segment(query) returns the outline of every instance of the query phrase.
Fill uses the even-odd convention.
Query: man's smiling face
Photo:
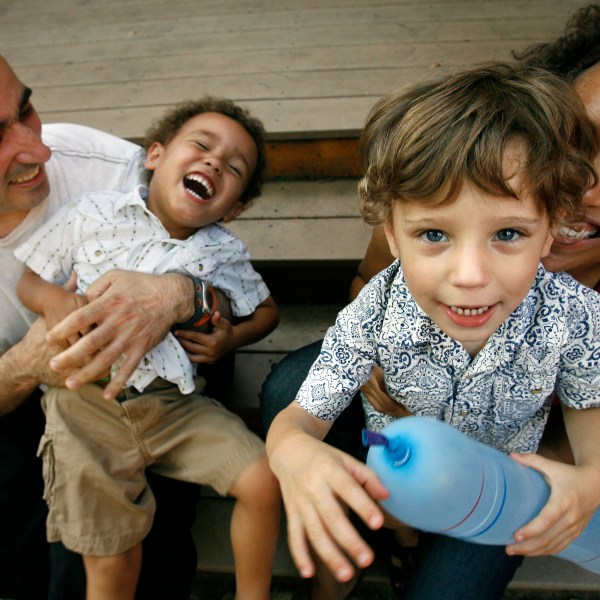
[[[49,148],[44,145],[41,139],[41,121],[30,100],[31,90],[22,84],[5,60],[0,57],[0,88],[2,95],[0,102],[0,216],[4,213],[24,213],[38,205],[49,195],[49,185],[43,164],[49,160],[51,153]]]

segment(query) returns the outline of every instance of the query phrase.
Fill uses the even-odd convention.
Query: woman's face
[[[567,271],[577,279],[588,286],[593,287],[600,281],[600,183],[587,192],[584,197],[585,219],[580,228],[580,233],[562,231],[556,237],[549,255],[543,260],[545,267],[553,271]],[[600,135],[600,62],[578,77],[574,84],[574,88],[581,98],[591,119],[594,123]],[[600,154],[593,163],[600,177]]]

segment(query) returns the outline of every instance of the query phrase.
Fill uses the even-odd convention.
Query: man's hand
[[[118,372],[104,390],[106,399],[114,398],[120,391],[145,354],[164,338],[173,324],[187,320],[192,316],[194,308],[194,285],[189,278],[176,274],[152,275],[115,270],[100,277],[87,291],[89,304],[75,311],[48,332],[48,340],[51,344],[66,347],[68,340],[81,331],[91,330],[73,345],[53,358],[50,363],[51,368],[64,378],[68,389],[78,389],[85,383],[99,379],[123,355]]]
[[[379,366],[375,366],[372,375],[361,388],[362,393],[373,407],[379,412],[395,417],[401,417],[410,416],[412,413],[400,403],[393,400],[388,394],[385,385],[383,371]]]

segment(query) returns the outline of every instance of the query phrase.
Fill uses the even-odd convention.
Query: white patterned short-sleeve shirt
[[[237,316],[248,316],[269,296],[269,291],[261,277],[252,267],[249,253],[244,243],[222,226],[215,224],[204,227],[185,240],[172,239],[157,217],[149,211],[143,198],[147,192],[144,186],[139,186],[130,193],[106,192],[90,193],[67,206],[34,233],[15,252],[16,256],[47,281],[58,283],[66,281],[73,270],[77,273],[78,290],[83,293],[102,274],[114,268],[156,274],[171,272],[187,273],[207,281],[225,293],[231,301],[233,313]],[[141,391],[157,376],[177,384],[183,394],[194,391],[194,369],[185,352],[175,337],[170,332],[166,338],[145,356],[127,384]]]
[[[550,409],[554,390],[566,405],[580,409],[600,406],[600,295],[563,273],[551,275],[540,265],[534,284],[526,298],[490,338],[482,349],[472,360],[461,344],[449,337],[419,308],[406,287],[400,262],[396,261],[365,286],[355,301],[339,313],[336,324],[327,331],[320,355],[312,367],[297,397],[301,406],[315,416],[327,420],[336,419],[371,373],[374,365],[382,366],[387,392],[414,413],[442,420],[471,437],[506,452],[531,452],[537,449]],[[368,428],[379,430],[394,419],[378,412],[365,400],[364,404]]]

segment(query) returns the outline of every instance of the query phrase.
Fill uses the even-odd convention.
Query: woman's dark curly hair
[[[578,10],[571,16],[566,25],[562,36],[550,43],[543,43],[528,47],[522,52],[513,51],[514,58],[528,65],[547,69],[559,76],[570,81],[574,80],[583,72],[600,62],[600,4],[591,4]]]
[[[209,96],[205,96],[197,100],[181,103],[166,113],[147,129],[144,145],[146,152],[154,142],[158,142],[165,146],[173,139],[184,124],[197,115],[211,112],[221,114],[230,118],[239,123],[248,133],[255,143],[257,151],[257,160],[255,169],[240,199],[243,204],[247,205],[253,199],[261,195],[266,168],[266,155],[265,144],[266,132],[261,121],[229,99]],[[147,178],[151,177],[150,171]]]

